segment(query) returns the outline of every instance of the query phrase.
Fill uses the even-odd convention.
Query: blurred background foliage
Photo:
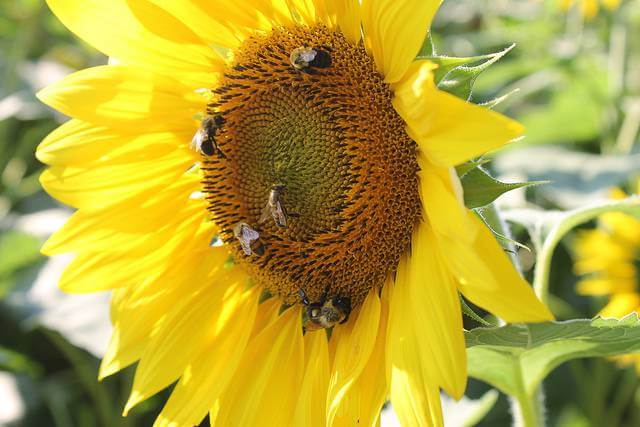
[[[40,244],[71,212],[45,195],[37,182],[43,166],[34,158],[34,150],[43,137],[66,119],[36,102],[35,91],[73,71],[106,62],[106,58],[78,40],[54,18],[42,0],[0,1],[0,426],[150,426],[165,397],[151,399],[126,418],[119,417],[130,387],[132,370],[97,383],[97,367],[109,336],[107,295],[64,296],[54,286],[66,259],[45,260],[39,253]],[[630,182],[640,171],[639,129],[640,125],[640,0],[624,0],[617,11],[601,10],[596,17],[586,20],[577,7],[562,12],[559,0],[446,0],[433,26],[433,39],[439,55],[470,56],[500,51],[515,42],[517,46],[503,59],[479,76],[472,99],[479,104],[508,95],[495,109],[518,119],[527,126],[528,136],[497,155],[489,166],[503,181],[552,180],[551,184],[507,194],[498,200],[502,210],[536,206],[546,209],[569,209],[605,199],[613,186],[631,191]],[[640,426],[640,393],[636,371],[607,360],[588,359],[568,363],[555,370],[545,382],[549,426]],[[571,244],[573,235],[569,235],[555,253],[551,271],[551,307],[560,319],[593,317],[606,301],[576,295]],[[508,426],[511,422],[508,401],[502,395],[479,426]],[[467,395],[477,399],[489,389],[485,384],[471,380]],[[519,255],[530,275],[531,253],[522,249]],[[517,239],[531,247],[524,229],[514,228]]]

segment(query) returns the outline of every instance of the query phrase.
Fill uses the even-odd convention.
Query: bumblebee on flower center
[[[251,36],[235,53],[235,58],[213,90],[205,121],[219,125],[212,131],[216,153],[209,146],[209,155],[203,151],[204,188],[213,220],[221,230],[221,238],[232,247],[235,261],[248,267],[256,283],[289,304],[319,305],[319,301],[340,301],[339,307],[358,307],[371,289],[381,287],[409,246],[414,226],[420,218],[421,206],[418,188],[416,144],[405,132],[405,123],[392,106],[392,92],[363,46],[352,44],[340,33],[319,25],[312,27],[275,28],[268,34]]]

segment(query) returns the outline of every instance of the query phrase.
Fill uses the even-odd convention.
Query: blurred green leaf
[[[469,375],[486,382],[506,393],[516,396],[533,394],[542,380],[557,366],[569,360],[587,357],[603,357],[640,351],[640,321],[635,313],[620,320],[614,319],[575,320],[562,322],[551,322],[523,325],[511,325],[494,328],[479,328],[465,333],[467,347]]]
[[[40,248],[42,243],[38,238],[26,233],[14,231],[10,231],[0,235],[0,276],[7,275],[20,268],[27,266],[40,258]]]
[[[29,356],[23,354],[13,350],[0,346],[0,370],[10,371],[16,373],[25,373],[34,376],[38,375],[41,371],[40,367],[34,362],[30,360]]]

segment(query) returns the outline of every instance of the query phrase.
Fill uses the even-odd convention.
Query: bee
[[[234,227],[233,231],[234,235],[239,242],[244,252],[247,256],[251,256],[254,252],[258,255],[264,254],[264,245],[259,241],[260,234],[246,223],[240,222]]]
[[[221,128],[225,121],[222,115],[216,113],[216,115],[204,118],[199,129],[194,136],[191,142],[191,148],[197,152],[201,153],[209,157],[215,154],[220,158],[226,159],[225,155],[218,146],[215,138],[220,128]]]
[[[268,201],[262,212],[259,223],[263,223],[272,217],[277,226],[282,227],[287,227],[287,220],[289,216],[296,217],[300,215],[294,214],[288,214],[282,199],[283,194],[286,190],[286,186],[282,184],[274,184],[271,189],[269,194]]]
[[[336,296],[328,299],[329,287],[327,285],[319,301],[311,303],[303,289],[299,290],[302,303],[305,305],[305,315],[303,321],[303,326],[306,331],[331,328],[337,324],[343,324],[348,321],[351,310],[351,302],[349,297]]]
[[[330,67],[332,62],[331,55],[327,51],[319,49],[315,49],[307,47],[301,47],[293,50],[290,55],[290,61],[292,66],[297,70],[301,71],[310,67],[325,68]]]

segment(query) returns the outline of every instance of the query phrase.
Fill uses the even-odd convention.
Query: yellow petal
[[[224,303],[230,295],[245,287],[246,273],[238,268],[227,270],[221,265],[215,267],[203,262],[199,269],[192,272],[190,279],[195,282],[211,284],[201,292],[188,299],[181,299],[167,315],[167,320],[163,322],[156,335],[151,338],[143,353],[136,371],[131,395],[125,407],[125,414],[136,405],[169,385],[178,378],[220,328],[219,322],[224,309]]]
[[[175,77],[182,82],[188,81],[191,87],[211,87],[211,73],[222,69],[223,63],[220,57],[191,29],[162,9],[146,0],[111,0],[107,2],[96,0],[47,0],[47,4],[66,27],[93,46],[108,56],[117,58],[121,63],[132,64],[168,76]]]
[[[586,295],[598,296],[621,293],[633,293],[636,289],[637,286],[635,282],[635,278],[625,279],[592,278],[579,281],[577,287],[577,294]]]
[[[336,340],[336,350],[327,397],[327,424],[332,425],[344,398],[353,384],[357,380],[368,361],[375,344],[379,326],[381,306],[377,290],[372,288],[358,313],[354,313],[352,318],[344,325],[336,326],[333,331],[331,340]]]
[[[382,291],[380,320],[375,344],[368,361],[357,379],[346,393],[337,412],[333,423],[333,427],[350,427],[356,425],[363,426],[374,426],[378,424],[381,409],[388,394],[386,379],[386,367],[385,360],[389,297],[391,284],[388,280]]]
[[[358,44],[361,38],[361,12],[358,0],[324,0],[327,18],[329,25],[334,28],[339,28],[348,40],[354,44]]]
[[[636,293],[626,293],[622,294],[613,295],[607,305],[603,308],[599,314],[604,317],[610,317],[621,318],[629,314],[634,311],[638,312],[640,305],[640,295]]]
[[[204,348],[199,356],[187,366],[179,382],[173,390],[170,398],[155,423],[153,427],[175,427],[193,425],[198,425],[206,415],[209,409],[218,398],[230,381],[240,361],[245,349],[256,313],[258,298],[260,293],[258,289],[254,287],[249,291],[243,291],[236,289],[225,298],[217,320],[213,338]]]
[[[408,269],[406,274],[399,275],[396,284],[400,296],[404,295],[411,308],[412,326],[420,339],[416,344],[420,350],[424,363],[430,365],[431,379],[441,386],[451,397],[459,398],[463,395],[466,384],[466,353],[464,341],[461,309],[456,285],[444,259],[455,255],[440,250],[435,233],[428,224],[420,223],[413,236],[411,254],[406,264],[400,266]],[[399,283],[399,277],[404,277],[407,283]]]
[[[195,33],[208,45],[213,45],[228,48],[235,48],[250,35],[247,31],[239,31],[236,23],[232,21],[223,9],[225,5],[221,2],[216,6],[215,1],[191,0],[184,0],[179,2],[160,0],[149,0],[154,5],[170,14]]]
[[[227,391],[221,397],[218,412],[211,421],[211,425],[230,426],[286,426],[291,425],[303,376],[304,358],[303,340],[299,308],[295,307],[287,310],[274,322],[263,329],[261,333],[251,340]]]
[[[430,427],[443,425],[441,408],[439,400],[440,388],[433,375],[432,359],[429,354],[423,352],[423,347],[427,347],[431,344],[424,342],[425,329],[433,326],[429,324],[416,325],[415,321],[412,298],[418,286],[409,282],[409,267],[406,259],[402,259],[397,272],[396,283],[393,287],[390,297],[389,322],[386,347],[387,379],[390,391],[390,399],[402,426],[411,426]],[[427,310],[434,306],[431,302],[427,302]],[[424,306],[418,309],[425,311]],[[436,282],[432,284],[442,285]]]
[[[379,71],[385,76],[385,82],[394,83],[402,79],[421,48],[431,24],[432,19],[440,5],[441,0],[362,0],[362,17],[366,48],[373,56]]]
[[[155,75],[129,66],[117,65],[89,68],[72,74],[40,91],[37,95],[42,102],[69,116],[99,125],[131,131],[143,129],[147,131],[161,130],[184,131],[193,130],[193,116],[205,110],[206,99],[176,81]]]
[[[178,153],[169,155],[161,159],[114,165],[107,165],[94,168],[64,167],[54,166],[44,171],[40,177],[40,182],[45,191],[63,203],[76,208],[85,208],[94,210],[104,208],[124,201],[133,199],[143,194],[148,195],[167,187],[179,180],[193,163],[192,157]]]
[[[432,71],[434,66],[430,61],[422,60],[413,63],[405,77],[394,86],[395,97],[393,103],[396,110],[406,123],[408,133],[418,144],[420,149],[431,161],[447,166],[454,166],[498,148],[522,135],[523,127],[518,123],[498,113],[462,100],[448,93],[438,90],[434,83]]]
[[[475,238],[475,230],[469,219],[467,210],[462,199],[458,196],[455,186],[459,182],[450,169],[435,166],[422,157],[418,158],[420,169],[419,175],[420,181],[420,195],[424,214],[436,233],[469,245]]]
[[[142,256],[166,244],[174,236],[180,233],[189,222],[198,216],[204,220],[203,210],[206,206],[206,201],[189,199],[190,194],[200,188],[199,176],[179,179],[174,185],[151,195],[147,195],[141,200],[125,201],[103,210],[85,209],[75,212],[60,229],[51,236],[42,248],[42,252],[47,255],[53,255],[71,252],[78,253],[85,251],[98,252],[116,252],[126,250],[129,256]],[[131,215],[132,209],[136,209],[136,215]],[[198,224],[194,224],[194,233]]]
[[[323,330],[318,331],[307,332],[304,337],[305,361],[304,376],[300,391],[292,425],[297,426],[322,427],[326,427],[326,409],[325,402],[326,398],[330,372],[330,365],[326,332]]]
[[[193,128],[185,131],[175,132],[156,132],[142,133],[138,131],[130,132],[119,132],[113,128],[99,126],[73,119],[67,122],[49,134],[38,147],[36,155],[41,162],[51,165],[62,166],[76,166],[81,167],[93,162],[100,160],[100,164],[128,163],[147,159],[160,158],[173,153],[187,153],[192,156],[195,162],[197,157],[185,149],[197,129],[194,121]]]
[[[195,282],[191,280],[200,280],[192,275],[201,268],[204,260],[205,268],[212,271],[225,262],[228,255],[223,248],[212,251],[205,247],[204,251],[191,251],[188,257],[172,260],[171,265],[166,267],[158,278],[150,275],[135,286],[115,293],[121,297],[112,301],[112,318],[114,322],[114,331],[106,354],[103,358],[99,376],[103,378],[117,372],[140,358],[150,339],[156,336],[163,324],[168,318],[167,314],[175,307],[177,301],[190,300],[207,285],[206,281]],[[158,286],[158,279],[162,279],[162,286]]]
[[[470,278],[459,284],[460,291],[473,303],[487,310],[510,323],[537,322],[553,320],[553,316],[545,305],[538,300],[530,285],[520,276],[510,261],[506,253],[485,225],[478,219],[472,216],[478,231],[476,242],[472,245],[477,255],[491,271],[497,286],[493,289]]]

